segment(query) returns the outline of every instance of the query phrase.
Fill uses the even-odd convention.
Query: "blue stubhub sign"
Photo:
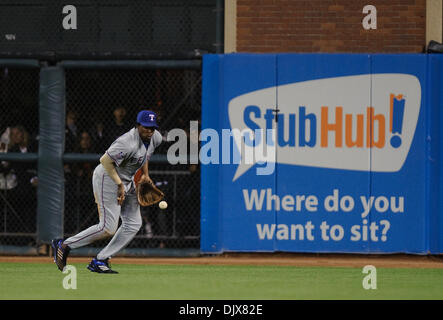
[[[440,90],[429,90],[431,77],[426,55],[304,54],[231,54],[205,56],[203,66],[203,99],[200,159],[202,164],[201,247],[202,252],[254,251],[381,253],[386,252],[427,253],[430,249],[431,237],[439,237],[439,230],[431,231],[431,213],[439,207],[432,202],[430,180],[435,164],[429,163],[428,156],[437,143],[429,140],[432,113],[429,95]]]

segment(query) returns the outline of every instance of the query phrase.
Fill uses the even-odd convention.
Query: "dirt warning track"
[[[175,264],[198,265],[257,265],[280,266],[312,266],[335,267],[353,267],[360,268],[366,265],[374,265],[375,267],[398,268],[443,268],[443,255],[433,256],[402,255],[367,255],[345,254],[311,254],[271,253],[267,254],[261,253],[231,253],[213,256],[185,257],[116,257],[112,258],[112,264],[125,264],[162,265]],[[0,263],[5,262],[34,263],[53,263],[52,257],[46,256],[0,256]],[[74,257],[69,257],[68,261],[72,263],[88,263],[92,257]]]

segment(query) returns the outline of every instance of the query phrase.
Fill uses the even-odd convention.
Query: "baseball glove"
[[[140,205],[141,206],[145,207],[146,206],[150,206],[159,202],[164,198],[164,193],[153,184],[152,184],[148,182],[142,182],[138,184],[137,183],[136,189],[137,199]]]

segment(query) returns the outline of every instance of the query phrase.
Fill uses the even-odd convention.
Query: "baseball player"
[[[113,236],[106,247],[102,249],[87,267],[90,271],[100,273],[118,273],[110,268],[109,258],[124,248],[132,240],[139,230],[142,224],[140,208],[135,191],[134,175],[141,168],[142,173],[139,182],[146,181],[152,182],[149,176],[148,162],[155,149],[160,145],[162,138],[156,122],[157,116],[153,111],[143,110],[138,113],[136,126],[115,140],[100,159],[100,163],[95,169],[93,175],[93,191],[99,214],[99,223],[67,239],[53,239],[52,244],[54,251],[54,261],[62,272],[65,267],[70,250],[85,246],[97,240]],[[120,216],[123,224],[117,229]]]

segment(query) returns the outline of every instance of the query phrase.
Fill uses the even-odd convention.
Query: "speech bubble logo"
[[[421,92],[420,82],[415,76],[406,74],[367,74],[363,75],[329,78],[299,82],[278,86],[278,121],[275,121],[275,115],[272,110],[276,108],[277,94],[277,86],[246,93],[233,99],[227,104],[231,129],[243,133],[234,135],[234,142],[241,156],[233,181],[237,179],[257,163],[265,163],[269,165],[277,163],[323,168],[364,171],[385,172],[394,172],[401,169],[409,151],[414,135],[420,110]],[[396,125],[401,124],[401,144],[388,143],[393,136],[392,127],[393,117]],[[391,115],[393,97],[402,103],[401,118]],[[245,161],[251,154],[255,161]],[[263,149],[268,149],[270,153],[263,153]]]

